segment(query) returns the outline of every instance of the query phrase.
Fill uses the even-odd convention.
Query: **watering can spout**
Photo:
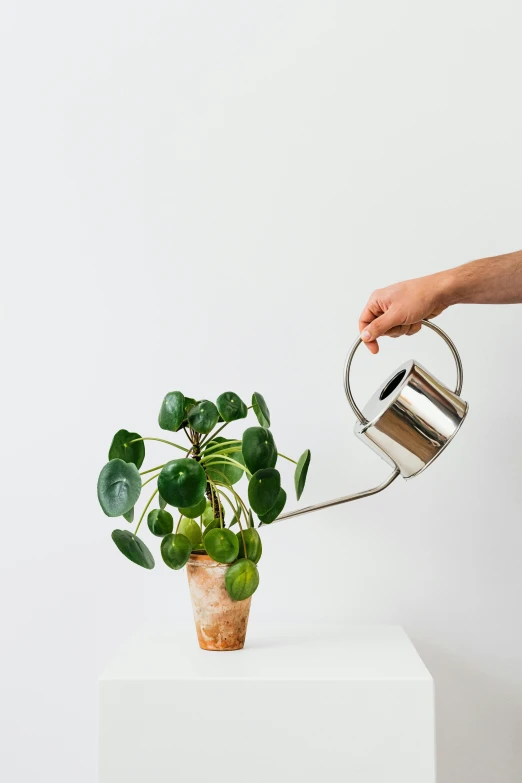
[[[351,364],[355,353],[361,342],[359,337],[355,342],[347,358],[344,373],[344,385],[347,398],[357,418],[354,430],[355,435],[367,445],[392,467],[393,471],[385,481],[371,489],[282,514],[274,521],[278,521],[377,494],[386,488],[400,475],[407,479],[417,476],[435,460],[451,441],[460,428],[468,412],[468,403],[460,397],[463,380],[462,362],[454,344],[445,332],[428,320],[421,323],[436,332],[448,345],[455,360],[457,371],[457,382],[453,392],[415,360],[410,360],[397,369],[381,386],[361,411],[356,404],[352,394],[349,380]]]
[[[340,505],[351,501],[371,496],[380,492],[388,487],[400,474],[399,470],[395,469],[392,474],[385,479],[382,483],[375,487],[367,490],[317,504],[293,511],[282,514],[275,520],[277,522],[281,520],[301,515],[332,506]],[[259,527],[263,526],[262,522]]]

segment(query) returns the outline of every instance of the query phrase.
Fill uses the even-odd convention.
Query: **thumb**
[[[379,337],[383,335],[395,326],[400,325],[400,320],[397,319],[397,314],[390,308],[386,313],[375,319],[362,331],[360,336],[363,342],[367,343],[375,341]]]

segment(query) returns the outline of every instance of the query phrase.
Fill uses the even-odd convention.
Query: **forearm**
[[[522,250],[508,254],[474,261],[453,269],[433,275],[434,283],[442,292],[445,307],[458,303],[495,304],[522,303]]]

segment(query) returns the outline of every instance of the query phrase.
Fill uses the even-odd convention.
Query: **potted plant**
[[[262,553],[261,539],[254,523],[254,514],[264,525],[273,522],[283,510],[287,499],[276,464],[279,456],[295,464],[295,489],[298,500],[303,491],[310,462],[310,451],[306,450],[297,462],[278,452],[270,427],[270,414],[263,396],[255,392],[249,408],[234,392],[224,392],[215,402],[194,400],[175,390],[164,397],[157,422],[163,430],[184,434],[189,441],[186,446],[162,438],[142,437],[137,433],[119,430],[113,438],[108,454],[109,460],[100,473],[97,488],[100,505],[108,517],[124,517],[127,523],[133,524],[136,505],[145,486],[152,490],[141,512],[135,530],[117,529],[112,532],[112,539],[121,553],[134,563],[147,569],[155,568],[153,555],[138,533],[146,515],[150,534],[161,539],[160,551],[163,562],[172,569],[179,570],[186,565],[195,621],[200,647],[209,650],[233,650],[242,648],[245,640],[251,597],[259,585],[258,563]],[[141,470],[145,457],[145,444],[148,440],[159,441],[185,454],[155,467]],[[240,439],[220,435],[229,423],[246,418],[252,408],[259,425],[246,428]],[[244,475],[248,481],[248,503],[241,497],[235,486]],[[178,510],[174,516],[168,507]]]

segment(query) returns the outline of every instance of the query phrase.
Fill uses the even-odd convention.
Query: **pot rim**
[[[187,566],[191,565],[194,566],[199,566],[212,568],[216,567],[227,568],[232,564],[226,564],[220,563],[212,559],[208,554],[204,553],[196,553],[192,552],[187,562]]]

